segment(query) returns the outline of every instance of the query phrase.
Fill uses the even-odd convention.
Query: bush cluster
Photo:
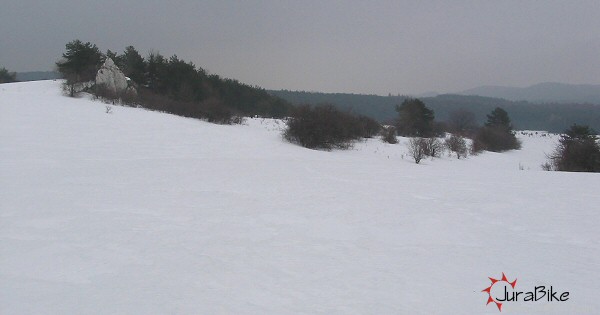
[[[287,128],[284,132],[284,137],[289,141],[308,148],[329,150],[335,148],[346,149],[350,147],[353,141],[363,138],[368,138],[377,135],[380,129],[380,125],[375,121],[369,118],[362,116],[356,116],[348,113],[342,112],[331,105],[322,105],[311,107],[307,105],[303,105],[296,108],[287,123]]]
[[[495,152],[502,152],[515,149],[521,149],[521,144],[512,131],[506,129],[501,127],[493,126],[484,126],[478,130],[473,139],[472,148],[473,152],[478,152],[485,150]]]
[[[158,94],[146,89],[141,89],[138,93],[138,101],[141,105],[141,107],[157,111],[169,113],[180,116],[201,119],[214,123],[223,124],[232,124],[241,122],[242,118],[229,108],[223,105],[221,100],[214,98],[208,99],[201,102],[190,102],[175,100],[164,95]]]
[[[437,138],[435,137],[431,137],[429,138],[423,138],[422,144],[424,147],[424,154],[429,157],[436,158],[441,156],[444,150],[444,146],[442,142]]]
[[[573,125],[562,135],[558,145],[554,153],[550,156],[551,162],[543,165],[543,168],[548,170],[553,169],[559,171],[586,172],[600,172],[600,148],[595,131],[587,126],[577,125]]]
[[[492,111],[490,115],[487,115],[487,121],[484,126],[477,131],[473,139],[472,150],[474,152],[478,152],[484,150],[495,152],[501,152],[521,148],[521,143],[516,137],[513,132],[513,127],[507,112],[501,108],[498,107]]]
[[[468,152],[467,145],[465,139],[458,135],[454,134],[445,140],[445,145],[450,151],[455,153],[458,160],[462,157],[466,157]]]
[[[397,131],[395,127],[393,126],[386,126],[381,129],[381,135],[382,141],[383,141],[390,144],[394,144],[398,143],[397,135]]]

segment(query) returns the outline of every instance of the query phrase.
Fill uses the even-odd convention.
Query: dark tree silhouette
[[[600,146],[595,131],[588,126],[574,124],[562,135],[555,151],[550,157],[555,170],[560,171],[591,172],[600,172]]]
[[[93,81],[100,66],[103,56],[99,49],[94,45],[88,42],[84,43],[79,40],[75,40],[66,44],[66,52],[61,56],[64,58],[56,63],[58,70],[66,81],[66,85],[70,96],[74,96],[83,82]]]
[[[499,107],[497,107],[490,113],[492,114],[487,115],[487,121],[485,124],[486,127],[496,127],[503,128],[507,130],[512,130],[513,128],[509,117],[507,112],[503,109]]]
[[[143,57],[139,53],[133,46],[128,46],[122,55],[119,55],[115,61],[124,74],[136,83],[141,85],[146,84],[145,71],[146,73],[146,64]]]
[[[484,127],[480,128],[473,140],[473,152],[478,152],[482,150],[486,150],[496,152],[501,152],[516,149],[520,149],[521,145],[515,135],[513,134],[511,122],[507,112],[501,108],[495,108],[487,117],[487,121]]]
[[[403,136],[407,136],[411,137],[415,136],[422,137],[428,137],[432,135],[433,131],[433,127],[434,113],[431,109],[427,108],[421,100],[410,98],[403,101],[401,105],[397,106],[396,109],[399,115],[397,123],[397,129],[399,134]]]
[[[379,132],[379,127],[374,128],[373,125],[379,126],[374,120],[363,117],[355,116],[345,112],[340,111],[330,104],[325,104],[314,107],[306,106],[300,106],[295,109],[287,124],[287,128],[284,133],[284,137],[289,141],[300,145],[309,148],[330,150],[334,148],[345,149],[349,148],[355,140],[365,137],[371,137],[375,135]]]

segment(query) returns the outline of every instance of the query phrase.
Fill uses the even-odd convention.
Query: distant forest
[[[22,82],[26,81],[49,80],[58,79],[62,78],[61,74],[59,72],[55,71],[34,71],[30,72],[17,72],[16,75],[16,80]]]
[[[552,132],[562,132],[574,123],[587,125],[600,132],[600,104],[531,103],[523,101],[509,101],[504,99],[476,96],[447,94],[433,97],[420,98],[428,108],[434,110],[436,120],[444,122],[448,119],[450,113],[460,109],[464,109],[473,112],[479,124],[483,124],[488,113],[497,107],[501,107],[509,113],[515,129],[524,130],[544,130]],[[279,90],[268,92],[293,104],[308,104],[313,105],[327,103],[332,104],[343,110],[373,118],[384,123],[390,123],[398,116],[395,108],[405,100],[408,96],[387,96],[335,93],[326,93]]]

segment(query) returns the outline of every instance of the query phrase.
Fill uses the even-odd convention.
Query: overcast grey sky
[[[98,1],[72,0],[0,0],[0,65],[12,71],[50,70],[64,51],[65,44],[74,39],[93,42],[104,52],[108,49],[120,52],[128,45],[133,45],[144,56],[152,49],[166,56],[174,54],[213,73],[270,89],[277,89],[384,94],[416,94],[428,91],[448,92],[459,91],[481,85],[525,86],[545,81],[600,84],[600,0],[545,1],[344,1],[322,0],[271,1],[121,0]]]

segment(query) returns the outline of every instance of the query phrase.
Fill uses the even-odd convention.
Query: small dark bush
[[[548,162],[546,162],[541,165],[542,170],[547,171],[552,171],[553,169],[552,164]]]
[[[561,171],[586,172],[600,172],[600,143],[598,145],[596,133],[589,126],[573,125],[561,137],[555,151],[550,157],[552,164],[554,170]]]
[[[521,143],[512,132],[512,131],[502,127],[496,126],[486,126],[479,129],[473,140],[472,149],[473,152],[478,152],[485,150],[495,152],[501,152],[521,148]]]
[[[357,117],[348,113],[341,112],[331,105],[321,105],[314,107],[306,105],[296,108],[287,123],[287,128],[284,133],[284,137],[289,141],[308,148],[321,149],[329,150],[335,148],[345,149],[350,147],[353,141],[365,137],[373,137],[379,130],[379,125],[376,129],[373,125],[372,120],[368,120],[363,117]]]
[[[387,126],[381,129],[381,136],[383,141],[391,144],[395,144],[399,142],[398,141],[396,134],[397,132],[395,127],[393,126]]]
[[[217,99],[209,99],[199,104],[203,113],[202,118],[206,119],[208,122],[220,124],[227,124],[240,123],[239,117],[235,115],[233,111],[223,104],[223,102]]]

